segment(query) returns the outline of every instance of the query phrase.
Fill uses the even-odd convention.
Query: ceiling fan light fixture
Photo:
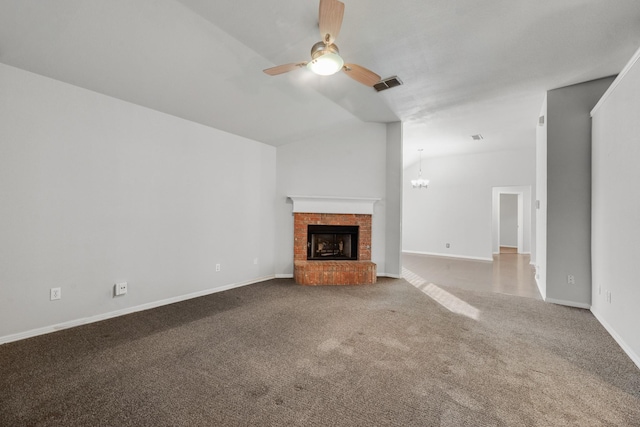
[[[344,60],[340,56],[339,54],[330,52],[326,52],[318,56],[311,61],[307,65],[308,69],[309,69],[316,74],[325,76],[332,75],[336,73],[341,70],[344,64]]]

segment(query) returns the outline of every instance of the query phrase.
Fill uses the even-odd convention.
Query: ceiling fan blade
[[[269,75],[273,76],[285,73],[291,71],[297,68],[305,66],[308,63],[304,62],[299,63],[293,63],[281,65],[270,68],[263,70],[263,72]]]
[[[320,0],[319,7],[319,27],[322,39],[326,45],[333,44],[338,35],[342,24],[344,12],[344,3],[337,0]]]
[[[381,80],[381,77],[375,73],[363,67],[356,64],[344,64],[343,70],[348,76],[361,83],[367,86],[373,87],[377,83]]]

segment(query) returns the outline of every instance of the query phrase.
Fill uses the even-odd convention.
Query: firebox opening
[[[358,260],[358,236],[359,226],[348,226],[308,225],[307,238],[307,260]]]

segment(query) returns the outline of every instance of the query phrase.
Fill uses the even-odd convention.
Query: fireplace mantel
[[[341,214],[364,214],[373,215],[374,209],[374,205],[381,198],[362,198],[344,197],[322,196],[293,196],[288,196],[293,202],[293,213],[318,213]]]

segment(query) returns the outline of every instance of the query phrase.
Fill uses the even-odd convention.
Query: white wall
[[[590,249],[591,235],[591,121],[589,113],[614,79],[605,78],[552,90],[547,93],[547,137],[546,141],[547,161],[546,240],[546,300],[551,302],[587,308],[591,305],[591,254]],[[575,284],[568,284],[568,275],[575,276]]]
[[[402,277],[402,201],[403,195],[402,191],[403,183],[403,127],[401,122],[394,122],[386,124],[386,186],[385,211],[386,224],[385,233],[385,272],[387,276],[398,278]]]
[[[511,247],[518,247],[518,195],[514,194],[500,194],[500,246]]]
[[[640,128],[640,65],[640,49],[605,95],[593,112],[592,191],[592,238],[591,242],[592,268],[592,311],[640,368],[640,287],[638,283],[640,275],[640,193],[637,188],[640,181],[640,146],[639,142]],[[609,292],[610,300],[606,299]]]
[[[547,96],[546,93],[544,99],[539,118],[542,118],[543,123],[538,122],[538,126],[536,129],[536,195],[535,224],[536,228],[535,237],[535,254],[536,280],[538,288],[543,299],[546,299],[547,234],[547,217],[546,213],[547,201]]]
[[[276,154],[275,148],[24,71],[0,64],[0,342],[18,339],[35,331],[44,332],[53,325],[76,323],[172,299],[272,277],[274,273],[275,174]],[[115,281],[129,281],[128,295],[112,298]],[[49,288],[62,287],[62,300],[49,302]],[[215,264],[220,263],[223,270],[215,272]]]
[[[405,169],[403,215],[403,251],[478,259],[492,260],[492,221],[493,187],[520,186],[533,186],[535,177],[535,154],[532,135],[532,145],[530,149],[481,153],[441,157],[423,158],[423,178],[431,180],[428,189],[413,189],[410,183],[418,174],[419,164],[415,163]],[[446,243],[450,243],[450,248],[446,248]]]
[[[349,129],[337,131],[328,131],[320,135],[312,135],[308,138],[295,143],[279,146],[277,151],[276,246],[276,275],[289,278],[293,273],[293,217],[291,200],[286,198],[290,195],[311,196],[329,196],[382,198],[374,206],[374,214],[372,218],[372,261],[377,264],[378,274],[386,274],[385,255],[386,201],[386,170],[387,130],[385,124],[355,122]]]

